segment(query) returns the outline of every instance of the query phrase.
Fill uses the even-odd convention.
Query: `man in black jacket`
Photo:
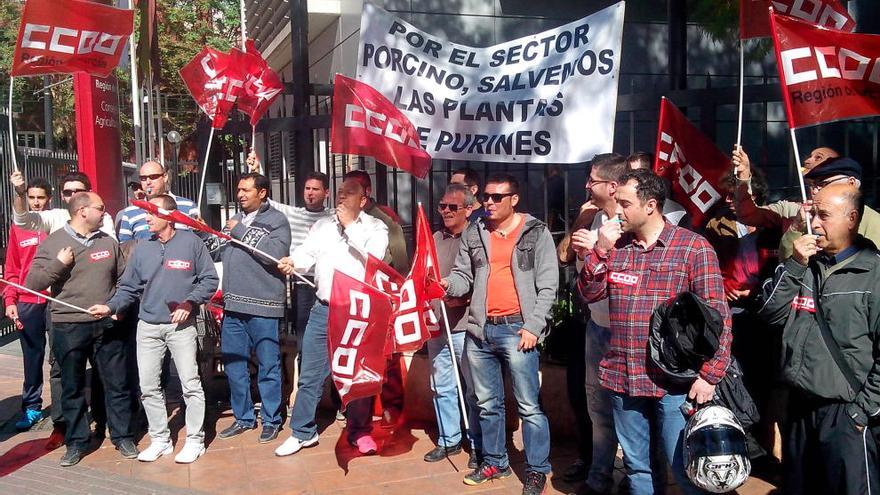
[[[877,440],[880,435],[880,277],[880,255],[873,244],[857,233],[864,207],[859,189],[847,184],[832,184],[815,194],[811,223],[814,235],[805,235],[795,241],[793,256],[778,267],[772,283],[764,285],[768,294],[760,313],[770,324],[783,325],[783,378],[792,386],[787,433],[783,442],[784,492],[788,494],[864,494],[880,487]]]

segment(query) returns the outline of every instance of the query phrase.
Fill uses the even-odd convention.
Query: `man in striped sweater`
[[[169,190],[168,173],[160,163],[151,160],[144,163],[139,170],[140,183],[146,193],[148,199],[152,199],[161,195],[167,195],[172,197],[177,205],[179,210],[190,216],[199,216],[198,206],[190,199],[172,194]],[[147,240],[152,237],[146,219],[146,212],[139,207],[132,205],[123,210],[119,224],[118,241],[122,243],[132,240]],[[175,228],[179,230],[190,230],[187,226],[176,223]]]
[[[274,208],[285,215],[290,226],[291,237],[290,254],[304,242],[313,224],[322,218],[331,217],[334,211],[325,205],[326,200],[329,195],[329,176],[321,172],[313,171],[306,175],[303,194],[304,206],[300,207],[288,205],[269,199],[269,204]],[[315,293],[316,289],[297,279],[295,294],[296,301],[294,318],[296,335],[298,343],[302,342],[302,338],[311,308],[314,304],[316,297]],[[304,275],[310,280],[314,280],[314,273],[313,269]]]

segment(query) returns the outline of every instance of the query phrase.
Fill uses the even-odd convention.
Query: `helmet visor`
[[[735,428],[726,426],[711,428],[701,428],[689,434],[687,440],[687,447],[692,458],[699,457],[727,455],[738,455],[747,456],[748,453],[744,434]]]

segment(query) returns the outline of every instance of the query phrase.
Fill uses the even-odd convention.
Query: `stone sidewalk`
[[[0,348],[0,494],[199,494],[358,494],[407,494],[430,495],[494,493],[501,494],[520,494],[524,472],[521,434],[514,432],[510,460],[517,475],[477,487],[467,487],[461,483],[466,470],[467,455],[463,453],[446,461],[430,464],[421,459],[433,446],[431,425],[407,425],[392,431],[375,426],[374,435],[380,446],[379,456],[361,457],[346,443],[343,424],[335,422],[330,412],[321,418],[321,443],[290,457],[276,458],[272,452],[290,432],[285,428],[280,439],[268,444],[259,444],[257,429],[230,440],[215,439],[216,432],[232,423],[231,412],[210,407],[206,424],[207,453],[192,465],[176,465],[170,455],[152,464],[122,459],[108,440],[93,443],[93,451],[76,466],[62,469],[58,464],[64,448],[49,452],[43,447],[52,427],[47,419],[30,432],[18,433],[13,426],[18,414],[22,373],[20,360],[12,344]],[[554,471],[560,473],[574,459],[574,445],[554,439],[551,461]],[[171,409],[172,438],[181,446],[184,438],[182,413],[177,405]],[[765,495],[774,487],[754,477],[739,493],[745,495]],[[572,493],[577,487],[551,475],[546,494]],[[142,450],[150,439],[142,438],[138,444]],[[48,387],[44,388],[44,401],[48,405]],[[670,487],[669,495],[679,493],[675,487]],[[615,478],[623,477],[619,468]]]

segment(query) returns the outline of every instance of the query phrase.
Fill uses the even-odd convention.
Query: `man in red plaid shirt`
[[[653,494],[649,449],[651,431],[659,432],[666,456],[684,493],[701,493],[686,477],[681,448],[686,420],[680,408],[688,398],[699,404],[712,400],[716,384],[723,378],[730,360],[731,316],[724,298],[723,281],[714,250],[704,238],[690,231],[667,223],[661,213],[667,190],[661,179],[647,170],[638,170],[621,176],[616,194],[618,221],[607,222],[600,228],[597,239],[580,230],[572,235],[572,244],[585,263],[579,278],[580,291],[589,303],[609,298],[611,338],[608,351],[600,363],[599,378],[601,385],[611,390],[615,428],[622,448],[633,495]],[[650,319],[654,308],[685,290],[697,294],[721,313],[725,321],[717,354],[704,364],[689,390],[672,387],[665,382],[661,370],[647,366],[647,351]],[[658,423],[654,429],[648,422],[653,416]]]

